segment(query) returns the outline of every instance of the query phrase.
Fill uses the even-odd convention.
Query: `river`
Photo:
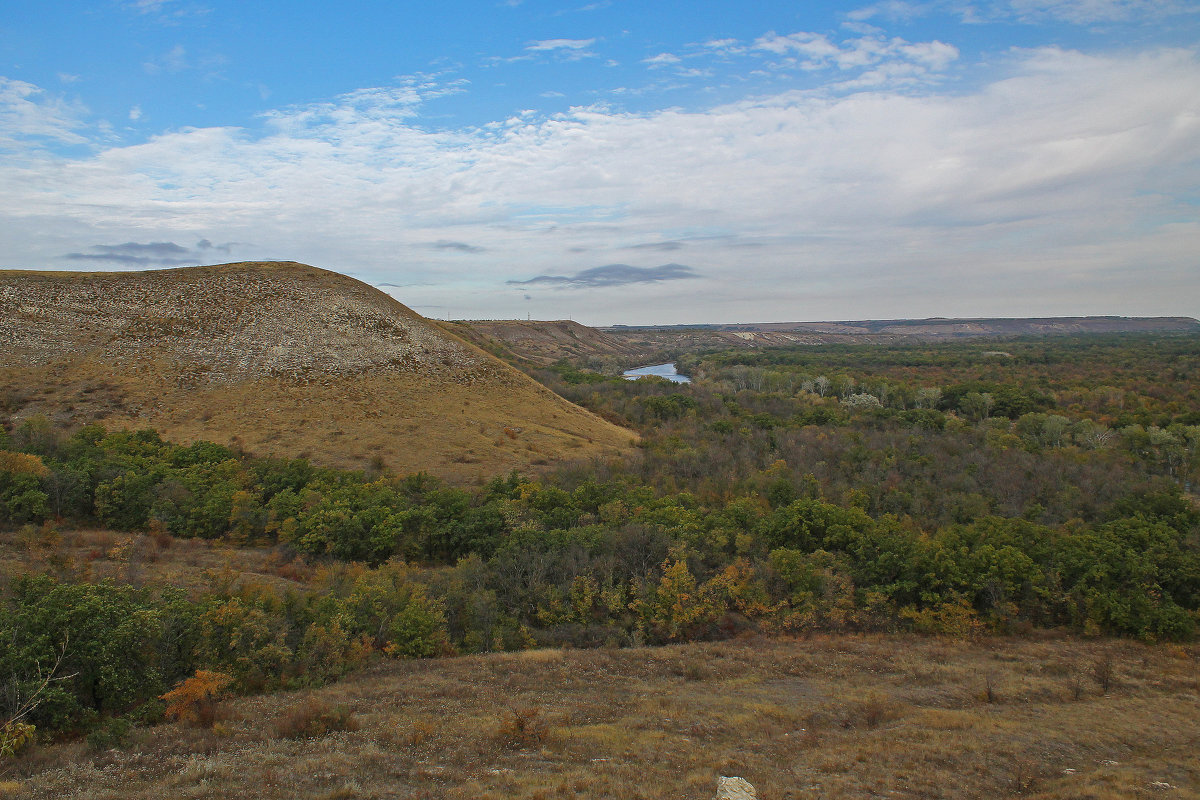
[[[677,383],[690,383],[691,379],[687,376],[677,373],[675,362],[665,363],[666,364],[651,365],[625,371],[622,376],[630,381],[647,376],[658,376]]]

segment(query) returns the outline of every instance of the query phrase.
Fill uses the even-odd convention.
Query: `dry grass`
[[[19,766],[20,798],[328,798],[571,798],[575,797],[708,798],[719,774],[744,776],[764,798],[1075,798],[1200,797],[1200,649],[1066,638],[990,640],[972,643],[912,637],[846,636],[793,641],[754,640],[637,650],[547,651],[382,664],[312,694],[315,703],[348,709],[360,729],[297,740],[276,738],[276,721],[303,702],[291,694],[242,699],[217,732],[170,725],[135,732],[124,750],[97,754],[75,744],[36,748]],[[1091,677],[1077,700],[1072,676],[1108,662],[1112,677],[1107,695]],[[993,703],[981,696],[990,675]]]
[[[9,387],[0,406],[18,420],[41,413],[66,426],[97,421],[114,428],[153,428],[169,440],[185,443],[202,440],[237,446],[257,455],[302,456],[326,466],[373,469],[385,466],[402,475],[421,470],[462,483],[512,470],[624,453],[636,436],[566,401],[516,370],[372,288],[343,276],[296,264],[239,264],[214,267],[113,274],[0,271],[0,289],[29,299],[17,318],[0,320],[0,346],[0,360],[0,386]]]

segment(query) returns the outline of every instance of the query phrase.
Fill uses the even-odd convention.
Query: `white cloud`
[[[640,62],[646,64],[651,68],[658,68],[679,63],[682,60],[677,56],[670,53],[661,53],[655,56],[644,59]]]
[[[488,60],[493,63],[509,63],[534,59],[540,56],[549,55],[559,60],[568,61],[576,61],[589,58],[596,58],[598,54],[589,49],[598,39],[593,38],[585,39],[576,39],[557,38],[533,41],[526,45],[524,55],[509,57],[494,57]]]
[[[0,150],[18,147],[20,143],[32,140],[57,142],[63,144],[82,144],[88,141],[80,132],[84,127],[82,119],[87,111],[81,105],[56,98],[49,97],[41,88],[29,83],[0,76]]]
[[[1195,13],[1200,9],[1195,4],[1175,2],[1171,0],[1010,0],[1000,6],[1001,11],[1007,11],[1024,21],[1037,21],[1045,19],[1055,19],[1077,24],[1085,24],[1141,20],[1183,13]]]
[[[521,116],[476,129],[439,132],[418,127],[422,90],[413,86],[365,89],[331,101],[274,111],[261,132],[229,127],[178,130],[138,144],[70,158],[34,151],[0,163],[0,234],[10,266],[71,267],[55,259],[102,242],[255,241],[243,257],[294,258],[382,282],[411,284],[397,296],[417,306],[444,306],[447,316],[482,317],[532,313],[596,323],[990,314],[1109,313],[1196,313],[1200,229],[1192,202],[1200,176],[1200,64],[1194,51],[1166,50],[1135,56],[1092,56],[1047,48],[1013,53],[1006,75],[972,92],[905,91],[791,92],[695,112],[620,113],[598,105],[548,117]],[[660,260],[628,261],[633,245],[670,240],[687,245],[687,263],[700,278],[627,289],[599,286],[549,305],[548,290],[522,285],[529,302],[504,282],[536,275],[574,275],[609,263],[651,268]],[[78,124],[35,86],[0,83],[0,110],[16,104],[23,114],[0,116],[0,138],[20,143],[16,130],[43,129],[78,139]],[[920,68],[947,58],[931,47],[874,68]],[[429,242],[463,243],[487,253],[463,273],[463,252]]]
[[[794,51],[810,57],[822,59],[830,58],[841,53],[841,48],[831,42],[824,35],[812,33],[798,33],[782,36],[772,31],[757,40],[754,44],[755,48],[781,55]]]
[[[873,68],[872,74],[881,80],[891,75],[915,78],[929,71],[938,72],[943,70],[959,57],[959,50],[952,45],[937,41],[911,43],[898,37],[886,38],[880,35],[866,35],[835,43],[823,34],[804,32],[782,35],[771,32],[754,41],[753,49],[787,58],[777,66],[795,66],[807,70],[817,70],[832,67],[842,70]]]
[[[955,46],[935,40],[930,42],[898,45],[897,52],[914,62],[938,71],[943,70],[959,58],[959,51]]]
[[[177,73],[186,69],[190,66],[188,61],[186,48],[182,44],[177,44],[164,54],[143,64],[144,69],[148,74],[155,75],[161,72]]]
[[[139,105],[134,105],[130,110],[128,116],[131,121],[136,121],[140,120],[143,115],[143,111]]]
[[[739,40],[732,38],[722,38],[709,40],[698,46],[701,50],[726,57],[740,54],[745,52],[745,48]]]
[[[935,0],[919,3],[902,0],[885,0],[847,12],[847,18],[854,24],[876,19],[904,22],[939,11],[952,14],[968,22],[990,22],[1015,19],[1024,23],[1064,22],[1080,25],[1158,20],[1175,15],[1200,13],[1200,6],[1189,0],[985,0],[971,3],[960,0]]]
[[[160,13],[173,0],[132,0],[126,3],[127,7],[140,13],[145,14]]]
[[[537,52],[562,50],[575,51],[583,50],[595,43],[596,39],[560,39],[550,39],[531,42],[526,48],[526,50]]]
[[[872,5],[851,11],[846,15],[850,20],[863,21],[877,17],[881,17],[892,20],[907,20],[927,14],[936,5],[932,3],[914,3],[903,0],[883,0]]]

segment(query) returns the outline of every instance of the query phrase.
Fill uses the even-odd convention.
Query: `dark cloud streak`
[[[668,252],[683,249],[684,243],[677,241],[665,241],[661,242],[654,242],[631,245],[625,248],[631,250],[650,250]]]
[[[229,254],[237,242],[214,244],[209,239],[201,239],[193,250],[172,242],[150,242],[146,243],[130,242],[114,245],[97,244],[90,247],[93,252],[74,252],[66,254],[62,257],[72,260],[112,262],[134,266],[156,265],[173,266],[194,263],[202,258],[201,253],[209,250]]]
[[[620,286],[642,283],[656,283],[664,281],[689,279],[699,277],[698,273],[689,267],[674,263],[653,267],[638,267],[622,264],[613,264],[587,269],[570,276],[541,275],[527,280],[509,280],[506,284],[523,286],[536,285],[544,285],[556,288],[596,288]]]
[[[476,246],[461,242],[445,240],[440,240],[430,245],[433,249],[444,250],[452,250],[465,253],[480,253],[485,251],[485,248]]]

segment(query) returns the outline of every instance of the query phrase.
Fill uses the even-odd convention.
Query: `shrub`
[[[311,697],[279,719],[276,724],[276,733],[279,738],[296,739],[316,739],[336,731],[356,731],[360,725],[348,708],[340,705],[333,706],[319,699]]]
[[[872,731],[884,724],[898,719],[901,715],[901,709],[895,702],[886,698],[873,695],[865,699],[851,704],[845,708],[840,720],[841,727],[848,729],[865,728]]]
[[[510,710],[508,715],[501,723],[497,731],[496,738],[502,746],[514,749],[522,749],[541,744],[549,734],[549,725],[538,707],[526,707]]]
[[[86,740],[89,747],[95,750],[107,750],[121,747],[127,739],[132,725],[128,720],[118,717],[108,719],[100,726],[87,735]]]

